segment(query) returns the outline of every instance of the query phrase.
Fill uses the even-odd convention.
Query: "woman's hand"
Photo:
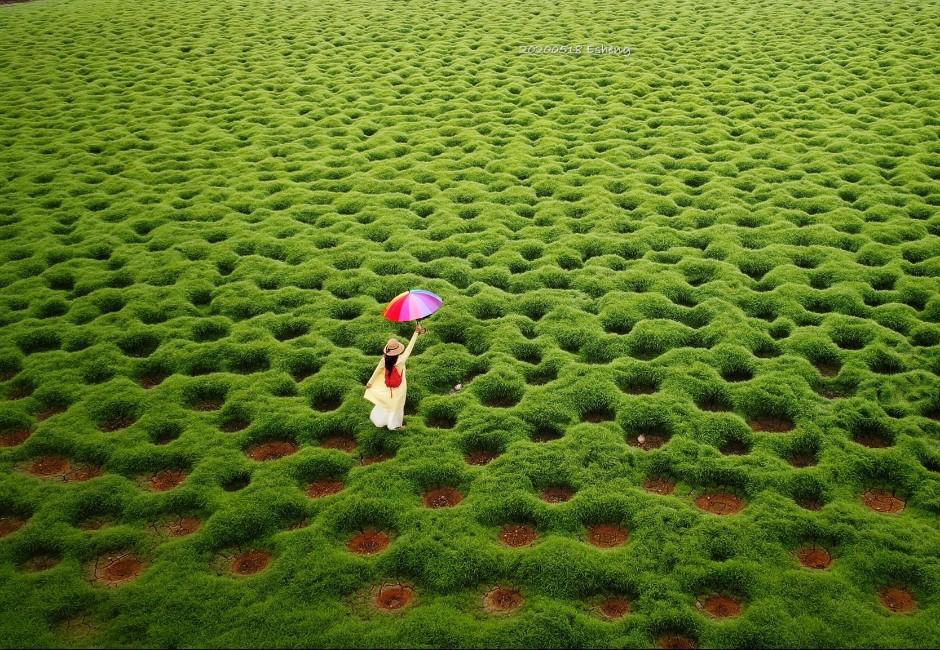
[[[370,389],[372,384],[371,382],[367,382],[366,386],[367,390],[369,387]]]
[[[419,324],[417,324],[416,327],[416,333],[420,335],[426,332],[425,328]]]

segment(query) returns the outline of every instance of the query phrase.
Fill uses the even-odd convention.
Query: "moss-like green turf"
[[[664,635],[682,635],[705,647],[935,647],[940,644],[940,215],[937,2],[431,0],[40,0],[0,7],[0,436],[0,524],[17,529],[0,539],[0,646],[352,646],[649,647]],[[411,357],[405,430],[373,428],[361,392],[387,337],[412,333],[380,316],[385,301],[415,286],[435,291],[446,300]],[[111,588],[90,580],[97,557],[132,552],[145,566],[137,578]],[[609,45],[633,48],[631,56],[526,53],[521,45]],[[414,601],[396,613],[376,610],[371,589],[386,582],[411,586]],[[743,512],[721,517],[697,509],[696,497],[719,489],[745,499]],[[85,481],[29,473],[44,455],[92,468]],[[522,607],[502,616],[485,611],[482,596],[496,585],[520,590]],[[347,540],[368,527],[390,534],[390,547],[369,557],[349,552]],[[245,578],[228,574],[232,554],[251,549],[272,554],[268,568]],[[627,544],[604,550],[587,544],[587,527],[601,522],[628,529]],[[744,606],[739,617],[716,621],[695,605],[710,594],[730,595]],[[892,491],[907,507],[893,516],[868,510],[861,497],[869,488]],[[529,523],[540,536],[530,547],[504,547],[498,533],[509,523]],[[878,599],[884,587],[903,587],[917,600],[913,613],[892,613]],[[626,617],[608,621],[591,608],[604,596],[625,596],[633,603]],[[815,543],[835,559],[825,571],[800,567],[795,552]],[[253,461],[246,452],[268,441],[295,443],[297,451],[276,460]],[[426,509],[423,492],[444,485],[465,497],[454,508]],[[199,531],[171,538],[160,526],[182,516],[199,518]],[[342,480],[346,489],[317,499],[306,494],[311,481]],[[575,490],[571,501],[549,505],[538,494],[553,485]],[[671,496],[643,489],[651,476],[677,481]],[[355,452],[319,446],[336,435],[356,438]],[[466,463],[474,450],[500,454],[487,465]]]

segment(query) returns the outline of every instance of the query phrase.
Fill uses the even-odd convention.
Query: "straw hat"
[[[404,350],[404,346],[395,338],[390,338],[387,343],[384,349],[385,354],[390,355],[395,355],[399,354]]]

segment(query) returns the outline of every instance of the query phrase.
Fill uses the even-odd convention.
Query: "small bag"
[[[390,372],[386,371],[385,376],[385,385],[390,388],[390,397],[392,394],[392,389],[401,385],[403,374],[397,367],[393,367]]]

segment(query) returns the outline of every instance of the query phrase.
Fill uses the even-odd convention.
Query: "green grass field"
[[[935,647],[940,644],[940,88],[937,82],[940,5],[931,2],[635,1],[37,0],[0,9],[0,646],[61,647]],[[389,299],[408,288],[427,288],[445,298],[411,356],[404,430],[375,429],[362,392],[389,335],[406,342],[414,325],[387,323],[380,312]],[[583,45],[583,53],[531,53],[525,46]],[[587,53],[587,45],[630,47],[630,56]],[[448,487],[456,506],[428,507]]]

